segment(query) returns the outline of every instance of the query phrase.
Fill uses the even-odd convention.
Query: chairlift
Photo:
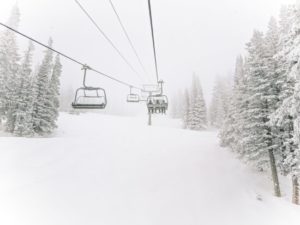
[[[149,92],[146,92],[142,90],[140,98],[140,102],[147,102],[147,100],[149,96]]]
[[[140,98],[138,94],[136,94],[132,93],[132,87],[130,87],[130,92],[127,96],[127,102],[130,103],[136,103],[140,102]]]
[[[168,108],[168,99],[166,95],[150,95],[147,100],[147,104],[148,112],[152,114],[156,113],[160,113],[165,114]]]
[[[152,114],[156,113],[160,113],[165,114],[168,108],[168,100],[167,96],[163,94],[163,81],[159,81],[158,84],[160,92],[161,93],[152,95],[151,92],[147,99],[147,104],[148,112]]]
[[[87,70],[90,69],[86,64],[82,69],[84,72],[83,87],[78,88],[76,91],[75,97],[73,102],[72,103],[72,107],[75,109],[103,109],[106,107],[107,103],[106,93],[104,89],[99,87],[96,87],[86,86],[86,82]]]

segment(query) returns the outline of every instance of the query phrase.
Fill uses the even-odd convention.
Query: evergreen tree
[[[295,82],[292,98],[293,107],[290,107],[291,111],[289,114],[293,117],[294,121],[293,126],[291,123],[289,128],[293,130],[293,135],[290,139],[289,143],[290,147],[289,149],[289,153],[287,157],[287,161],[291,168],[291,173],[293,189],[293,194],[292,199],[294,204],[300,204],[299,194],[300,184],[300,135],[299,137],[300,132],[299,128],[300,128],[300,85],[300,55],[299,51],[300,47],[300,4],[298,4],[296,8],[295,15],[295,24],[293,28],[294,45],[294,49],[291,53],[294,58],[292,62],[293,65],[289,77],[292,77]]]
[[[190,95],[188,89],[185,89],[184,95],[183,108],[183,125],[184,129],[190,128],[189,127],[189,118],[190,112],[189,114],[190,106]]]
[[[269,123],[271,114],[273,112],[272,106],[277,96],[273,91],[274,73],[270,73],[268,69],[269,63],[267,60],[269,55],[267,54],[268,46],[266,48],[266,42],[270,41],[272,35],[275,35],[273,29],[272,21],[265,40],[262,33],[258,31],[255,31],[251,40],[247,45],[247,49],[249,54],[248,59],[249,68],[248,81],[248,99],[249,103],[246,121],[246,133],[247,137],[245,141],[246,147],[245,157],[256,164],[258,168],[266,168],[270,162],[270,164],[274,186],[275,196],[281,196],[280,191],[276,165],[275,162],[273,133],[272,128]]]
[[[292,29],[292,24],[293,26],[295,18],[294,15],[295,10],[296,10],[294,5],[283,5],[281,8],[279,18],[279,26],[280,40],[280,44],[282,48],[285,44],[286,46],[286,42],[289,41],[288,37]]]
[[[30,41],[28,49],[25,53],[25,55],[18,74],[19,85],[17,93],[17,98],[15,111],[13,115],[15,121],[14,130],[14,134],[18,136],[31,136],[34,134],[32,124],[32,108],[34,99],[31,82],[32,64],[32,59],[33,45]]]
[[[232,150],[236,151],[240,153],[242,152],[241,147],[240,140],[242,139],[241,132],[242,134],[241,124],[243,124],[241,115],[242,109],[243,94],[244,80],[244,64],[242,56],[238,56],[236,60],[234,79],[233,89],[231,93],[231,96],[229,101],[228,112],[225,116],[223,125],[220,132],[221,144],[223,146],[230,146]]]
[[[19,60],[20,58],[18,54],[18,49],[16,41],[16,36],[14,32],[6,30],[0,35],[0,121],[2,116],[7,116],[7,122],[6,127],[8,131],[13,131],[14,125],[14,121],[12,116],[15,105],[15,93],[17,85],[18,80],[16,79],[17,73],[19,66]],[[10,17],[7,23],[10,26],[14,28],[18,28],[20,17],[19,9],[16,5],[12,10]]]
[[[51,111],[53,108],[53,100],[51,91],[49,90],[50,85],[49,81],[51,74],[53,54],[51,50],[48,49],[45,53],[45,55],[34,82],[33,87],[35,96],[35,100],[33,106],[33,128],[35,132],[40,135],[51,134],[53,127]],[[48,44],[51,48],[52,44],[52,39],[50,39]]]
[[[292,184],[293,188],[293,194],[292,199],[294,204],[300,204],[300,199],[299,195],[300,187],[300,180],[299,182],[300,176],[300,125],[300,78],[299,74],[300,72],[298,69],[297,85],[296,83],[295,91],[293,97],[294,102],[293,113],[294,119],[295,117],[294,124],[294,142],[296,147],[293,149],[295,150],[291,152],[287,158],[290,163],[291,167]],[[299,69],[299,64],[298,67]]]
[[[279,30],[276,19],[272,17],[269,22],[268,28],[264,42],[265,42],[265,53],[266,75],[266,81],[264,85],[266,90],[264,98],[266,110],[267,115],[265,119],[267,122],[266,131],[267,135],[266,140],[268,144],[268,149],[270,164],[274,185],[275,195],[280,196],[279,184],[277,170],[275,159],[275,153],[277,156],[280,151],[279,143],[280,144],[279,138],[280,130],[275,128],[270,122],[271,117],[278,107],[279,98],[280,92],[280,88],[277,82],[278,82],[280,75],[278,71],[279,63],[275,56],[278,54],[280,48],[279,35]]]
[[[268,161],[267,158],[267,152],[266,150],[267,146],[264,138],[265,134],[265,125],[266,121],[264,121],[265,117],[267,116],[265,110],[264,95],[263,82],[264,84],[266,79],[265,70],[265,66],[263,62],[264,58],[264,42],[263,35],[260,31],[255,31],[251,40],[247,45],[248,52],[249,54],[247,63],[249,64],[249,70],[247,86],[248,98],[249,103],[246,118],[246,129],[243,131],[247,133],[247,137],[245,140],[246,146],[247,144],[247,149],[245,157],[249,160],[256,162],[257,166],[261,168],[265,167]]]
[[[232,89],[230,80],[226,77],[226,78],[217,77],[214,88],[213,92],[212,101],[210,106],[209,113],[210,122],[211,126],[218,128],[222,127],[225,118],[228,112],[229,108],[229,103],[231,95],[231,89]]]
[[[178,114],[178,102],[177,95],[173,95],[173,96],[170,102],[171,108],[171,114],[172,118],[177,118]]]
[[[293,194],[292,199],[295,204],[299,204],[299,187],[300,169],[300,165],[299,130],[299,109],[300,101],[299,96],[300,92],[299,81],[298,79],[293,95],[285,99],[282,104],[273,115],[272,124],[280,128],[281,128],[281,136],[282,140],[281,147],[281,156],[280,167],[283,169],[284,175],[290,174],[292,178]],[[289,75],[297,73],[299,77],[299,72],[298,66],[294,66]]]
[[[60,85],[60,78],[62,70],[62,66],[61,64],[59,55],[57,55],[55,59],[55,62],[53,67],[52,74],[49,88],[46,90],[49,90],[49,95],[51,95],[52,99],[52,108],[50,109],[51,117],[51,125],[52,129],[56,128],[56,121],[58,117],[59,113],[58,111],[60,106],[59,102],[59,98],[60,92],[59,93]]]
[[[296,94],[299,94],[298,90],[299,70],[299,60],[300,56],[299,52],[300,46],[300,18],[299,20],[300,12],[299,8],[292,10],[290,9],[283,19],[289,18],[290,23],[285,30],[287,32],[281,34],[281,50],[278,56],[280,63],[278,84],[280,84],[279,107],[273,116],[273,122],[280,131],[280,167],[284,175],[290,174],[292,178],[293,190],[293,202],[299,205],[299,143],[297,135],[298,119],[297,107],[299,98]]]
[[[183,109],[184,105],[183,107],[184,96],[182,92],[183,91],[179,91],[173,96],[172,101],[172,107],[171,109],[172,113],[171,113],[173,118],[179,119],[177,118],[183,119],[183,111],[184,111]]]
[[[222,88],[221,82],[219,77],[217,77],[215,83],[215,85],[213,89],[212,100],[209,109],[209,121],[211,126],[214,127],[219,128],[224,118],[224,111],[222,105],[221,97],[221,93],[220,89]]]
[[[248,108],[247,93],[247,84],[246,67],[243,59],[242,56],[239,56],[236,61],[235,75],[234,80],[234,88],[233,92],[234,96],[232,98],[234,102],[233,106],[234,110],[232,113],[234,114],[228,113],[232,115],[234,128],[233,126],[233,144],[231,145],[234,150],[234,151],[238,152],[240,156],[244,156],[244,146],[243,139],[245,138],[243,130],[245,129],[244,127],[244,123],[246,116],[245,116]]]
[[[190,103],[189,116],[188,127],[193,130],[202,130],[206,128],[207,126],[207,114],[206,105],[203,97],[202,88],[199,79],[195,74],[193,77],[193,79],[191,92],[190,99]]]

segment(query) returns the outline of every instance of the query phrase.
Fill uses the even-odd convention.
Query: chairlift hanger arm
[[[153,20],[152,13],[151,4],[151,0],[148,0],[148,6],[150,22],[151,31],[152,43],[154,58],[155,66],[156,76],[157,84],[159,81],[158,66],[157,59],[156,48],[154,32]]]

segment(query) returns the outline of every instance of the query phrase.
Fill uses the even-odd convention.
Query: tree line
[[[190,88],[186,88],[183,93],[183,91],[179,91],[172,99],[172,117],[181,119],[183,123],[183,128],[193,130],[202,130],[206,129],[208,124],[207,117],[207,112],[206,103],[204,98],[201,84],[198,76],[195,73],[192,78],[192,84]]]
[[[229,108],[229,104],[231,96],[232,82],[231,76],[229,77],[230,76],[223,77],[217,76],[215,82],[215,84],[213,88],[212,97],[208,113],[209,119],[209,123],[210,127],[217,128],[221,128],[226,115],[228,114]]]
[[[33,69],[33,56],[34,46],[30,41],[26,51],[21,55],[18,47],[16,34],[9,30],[5,30],[0,33],[0,126],[6,131],[17,136],[23,136],[46,135],[51,133],[56,127],[56,121],[58,116],[59,100],[59,91],[60,83],[59,79],[62,71],[59,54],[54,57],[52,50],[46,50],[41,63]],[[6,23],[17,30],[20,22],[20,12],[16,5],[12,11],[10,17]],[[50,37],[48,44],[51,48],[53,42]]]
[[[233,84],[228,96],[220,100],[220,93],[217,99],[220,103],[213,103],[222,108],[223,117],[218,121],[214,121],[221,129],[220,133],[221,145],[228,147],[240,157],[245,162],[249,163],[259,170],[263,170],[270,171],[272,177],[275,195],[280,197],[281,193],[278,173],[290,177],[293,189],[292,202],[299,205],[300,152],[300,116],[300,59],[300,8],[296,5],[288,5],[282,7],[278,22],[277,19],[272,17],[269,22],[266,32],[255,30],[251,39],[246,45],[246,52],[245,56],[237,56]],[[219,88],[218,92],[224,90],[224,88]],[[220,112],[219,108],[213,112]]]

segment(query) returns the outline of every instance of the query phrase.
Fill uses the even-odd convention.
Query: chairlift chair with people
[[[158,81],[158,85],[160,93],[158,94],[154,94],[154,95],[150,93],[150,94],[147,99],[147,104],[148,112],[152,114],[156,113],[160,113],[165,114],[168,108],[168,100],[167,96],[163,94],[163,81]]]
[[[156,113],[160,113],[165,114],[168,108],[168,99],[166,95],[150,95],[147,100],[147,104],[148,112],[152,114]]]

